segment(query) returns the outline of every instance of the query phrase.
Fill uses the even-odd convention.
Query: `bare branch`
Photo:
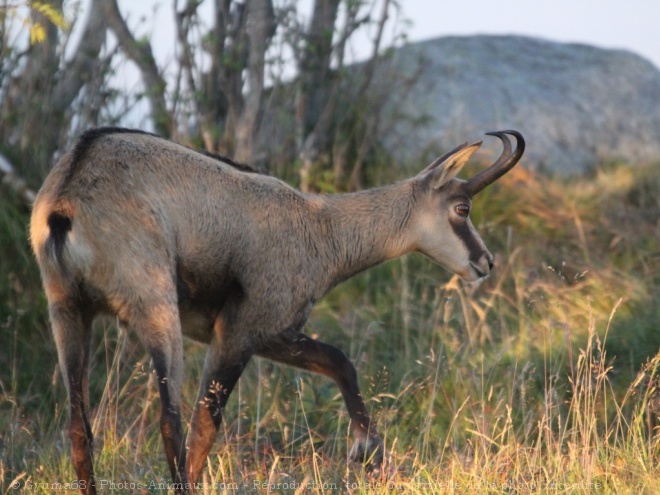
[[[91,10],[80,43],[73,59],[67,64],[67,68],[62,73],[62,77],[54,89],[52,100],[53,111],[61,112],[69,108],[71,104],[80,91],[92,71],[104,42],[106,35],[107,24],[101,0],[93,0],[91,4]]]
[[[179,12],[178,7],[178,2],[175,2],[175,18],[177,30],[177,38],[182,47],[179,59],[181,69],[185,75],[189,91],[194,95],[197,91],[197,86],[194,76],[194,61],[193,48],[188,40],[188,36],[192,19],[196,14],[199,2],[193,0],[188,2],[185,8]],[[198,98],[194,98],[196,103]],[[196,108],[197,112],[201,109]]]
[[[0,176],[2,179],[2,183],[4,184],[14,191],[27,206],[31,206],[36,197],[36,193],[29,188],[25,180],[17,175],[15,171],[15,168],[7,158],[0,152]]]
[[[364,129],[358,146],[357,155],[350,175],[349,186],[349,190],[357,190],[362,188],[362,183],[361,179],[363,166],[367,153],[371,147],[381,118],[382,110],[382,105],[376,105],[372,112],[364,112],[364,115],[360,116],[364,121]],[[367,98],[367,93],[371,88],[373,79],[377,64],[381,57],[380,50],[384,29],[388,19],[391,0],[383,0],[381,15],[378,22],[377,33],[372,46],[372,54],[366,65],[362,75],[362,80],[356,95],[358,101],[365,101]]]
[[[372,54],[366,65],[364,77],[358,93],[359,97],[365,92],[371,83],[377,63],[380,57],[380,50],[384,29],[388,19],[391,0],[383,0],[381,15],[377,27],[377,33],[372,45]]]
[[[156,64],[150,44],[145,41],[136,40],[120,13],[116,0],[100,0],[103,4],[105,13],[110,27],[117,38],[119,44],[125,55],[137,65],[141,73],[147,97],[151,106],[152,117],[156,131],[160,134],[166,136],[170,136],[172,125],[171,118],[165,103],[165,92],[166,84]]]

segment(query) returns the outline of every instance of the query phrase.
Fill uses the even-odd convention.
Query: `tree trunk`
[[[247,68],[248,78],[248,92],[245,98],[243,107],[236,126],[236,145],[235,156],[238,161],[250,162],[254,151],[254,142],[258,129],[260,116],[263,104],[265,55],[269,42],[275,31],[275,22],[272,0],[252,0],[248,5],[248,17],[246,29],[249,46],[248,64]]]
[[[327,106],[330,83],[330,65],[333,46],[333,38],[340,0],[316,0],[310,25],[305,36],[305,45],[299,65],[299,78],[296,96],[296,140],[302,163],[300,171],[300,188],[306,193],[310,188],[310,184],[312,169],[321,149],[327,147],[329,126],[333,112]]]
[[[23,69],[12,75],[5,97],[0,104],[0,132],[5,138],[5,146],[25,179],[34,186],[38,185],[50,168],[55,152],[65,142],[70,126],[70,108],[96,67],[99,54],[105,40],[106,24],[100,0],[92,0],[87,22],[77,48],[71,60],[67,63],[62,62],[64,49],[58,52],[58,29],[41,14],[35,13],[34,20],[45,27],[47,39],[43,42],[31,45],[24,55],[26,59]],[[62,0],[48,2],[53,8],[61,10]]]

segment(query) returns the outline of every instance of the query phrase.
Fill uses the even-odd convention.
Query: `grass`
[[[306,331],[345,350],[359,369],[364,396],[389,449],[394,470],[390,478],[372,479],[346,460],[351,443],[348,418],[338,389],[324,378],[253,359],[230,400],[221,432],[205,471],[201,493],[336,493],[649,494],[660,493],[659,383],[660,311],[654,303],[660,295],[660,182],[656,168],[612,165],[576,182],[543,178],[517,169],[476,198],[473,221],[496,257],[496,273],[481,285],[465,285],[421,257],[413,256],[380,266],[340,286],[317,306]],[[11,197],[0,208],[0,247],[6,255],[0,267],[0,358],[0,493],[53,493],[53,483],[62,483],[60,492],[73,494],[75,476],[69,462],[64,389],[57,373],[37,273],[25,244],[26,212],[13,207]],[[153,374],[135,336],[117,332],[111,321],[97,324],[92,374],[97,479],[107,493],[166,493],[169,477],[157,425],[159,406]],[[190,417],[204,356],[203,346],[187,342],[184,419]]]

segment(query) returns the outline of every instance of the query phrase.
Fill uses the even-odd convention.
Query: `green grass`
[[[316,307],[306,332],[345,350],[358,368],[364,395],[391,454],[395,471],[389,479],[371,479],[345,459],[352,443],[347,414],[337,388],[325,378],[253,359],[229,402],[223,427],[204,474],[205,493],[332,493],[652,494],[660,492],[660,438],[656,426],[660,411],[659,370],[660,223],[660,180],[656,167],[609,166],[577,182],[543,178],[516,169],[476,198],[473,221],[496,258],[496,272],[479,286],[464,284],[418,255],[379,266],[337,288]],[[15,480],[25,493],[52,493],[51,483],[76,480],[69,460],[64,389],[58,374],[37,273],[26,243],[27,214],[3,197],[0,216],[0,269],[0,429],[0,493],[18,493],[9,486]],[[97,477],[108,493],[143,493],[167,493],[168,473],[158,429],[158,397],[149,364],[134,335],[119,334],[110,320],[96,325],[91,377]],[[184,419],[190,417],[204,356],[203,346],[187,342]]]

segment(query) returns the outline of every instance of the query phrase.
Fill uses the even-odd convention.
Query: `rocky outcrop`
[[[425,114],[428,118],[422,126],[403,118],[387,141],[392,149],[405,153],[426,148],[432,143],[445,148],[468,139],[478,139],[485,131],[512,128],[520,130],[529,142],[524,163],[531,167],[541,167],[561,173],[580,173],[599,163],[616,160],[635,162],[660,161],[660,71],[645,59],[627,51],[605,49],[579,44],[565,44],[518,36],[472,36],[468,37],[446,37],[404,46],[394,54],[388,70],[410,75],[422,67],[409,95],[399,100],[395,97],[397,113],[417,117]],[[406,146],[397,145],[401,136],[405,136]]]

